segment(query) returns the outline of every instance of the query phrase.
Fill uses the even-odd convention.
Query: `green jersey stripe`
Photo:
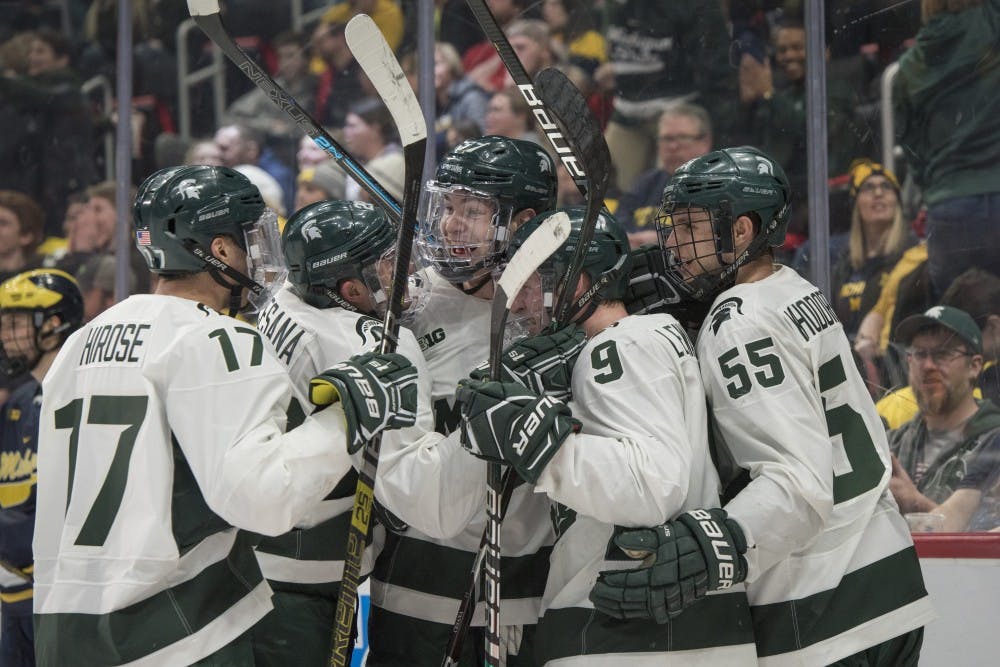
[[[459,600],[465,592],[466,580],[464,573],[470,572],[474,558],[474,553],[400,535],[390,538],[372,573],[372,577],[395,586]],[[544,547],[534,554],[522,556],[503,556],[501,561],[502,599],[508,599],[540,597],[544,591],[548,570],[551,547]],[[459,577],[443,573],[462,573]]]
[[[706,650],[722,647],[753,644],[754,640],[744,591],[710,595],[698,603],[698,613],[683,614],[665,624],[659,624],[651,620],[617,620],[591,609],[576,607],[546,610],[537,627],[536,654],[539,664],[565,657],[619,653],[639,653]]]
[[[751,607],[754,622],[758,653],[762,657],[792,652],[838,635],[927,596],[915,550],[912,546],[845,575],[836,588],[796,600]]]
[[[129,606],[106,614],[67,613],[34,614],[36,648],[39,664],[62,665],[117,665],[132,662],[194,634],[219,617],[251,592],[263,580],[251,547],[256,536],[240,532],[226,557],[208,566],[195,577]]]

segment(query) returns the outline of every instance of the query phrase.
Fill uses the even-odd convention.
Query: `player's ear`
[[[535,209],[529,207],[520,211],[513,215],[509,227],[509,234],[513,234],[521,225],[537,215]]]
[[[739,248],[741,249],[750,243],[755,236],[753,220],[749,216],[741,215],[736,220],[733,225],[733,234],[734,248]]]
[[[343,299],[357,307],[363,301],[367,291],[362,282],[355,278],[351,278],[342,281],[338,287],[338,292]]]

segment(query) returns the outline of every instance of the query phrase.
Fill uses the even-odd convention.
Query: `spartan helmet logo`
[[[195,179],[186,179],[178,183],[178,188],[181,194],[184,199],[200,199],[202,185],[199,185]]]
[[[301,230],[301,234],[305,242],[321,239],[322,235],[315,221],[310,221],[303,226]]]
[[[549,162],[546,155],[539,153],[540,163],[540,171],[543,173],[549,173]]]
[[[773,165],[767,160],[757,157],[757,171],[758,175],[763,175],[765,174],[773,176]]]

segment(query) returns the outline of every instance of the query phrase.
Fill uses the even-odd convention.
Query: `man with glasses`
[[[943,502],[959,488],[974,458],[993,440],[1000,437],[1000,409],[988,400],[978,401],[973,392],[983,365],[981,330],[969,314],[951,306],[935,306],[924,313],[907,318],[897,327],[897,341],[907,346],[908,378],[919,407],[919,413],[910,421],[889,433],[890,448],[895,456],[891,488],[902,512],[926,512]]]
[[[661,202],[663,190],[673,173],[683,164],[710,151],[712,147],[712,126],[708,112],[702,107],[691,103],[683,102],[668,107],[661,115],[658,122],[657,143],[658,166],[641,174],[636,179],[631,190],[622,196],[615,216],[627,230],[631,247],[635,248],[643,244],[657,242],[654,220],[655,214]]]

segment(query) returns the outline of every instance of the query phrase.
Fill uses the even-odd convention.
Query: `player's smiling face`
[[[491,251],[495,234],[495,219],[498,208],[494,202],[477,196],[457,193],[445,194],[441,222],[441,231],[451,255],[456,258],[468,260],[484,257]]]
[[[709,212],[702,208],[678,208],[669,215],[669,231],[664,242],[664,248],[673,254],[679,263],[677,268],[684,276],[693,277],[717,270],[721,266],[716,251],[716,238]]]

